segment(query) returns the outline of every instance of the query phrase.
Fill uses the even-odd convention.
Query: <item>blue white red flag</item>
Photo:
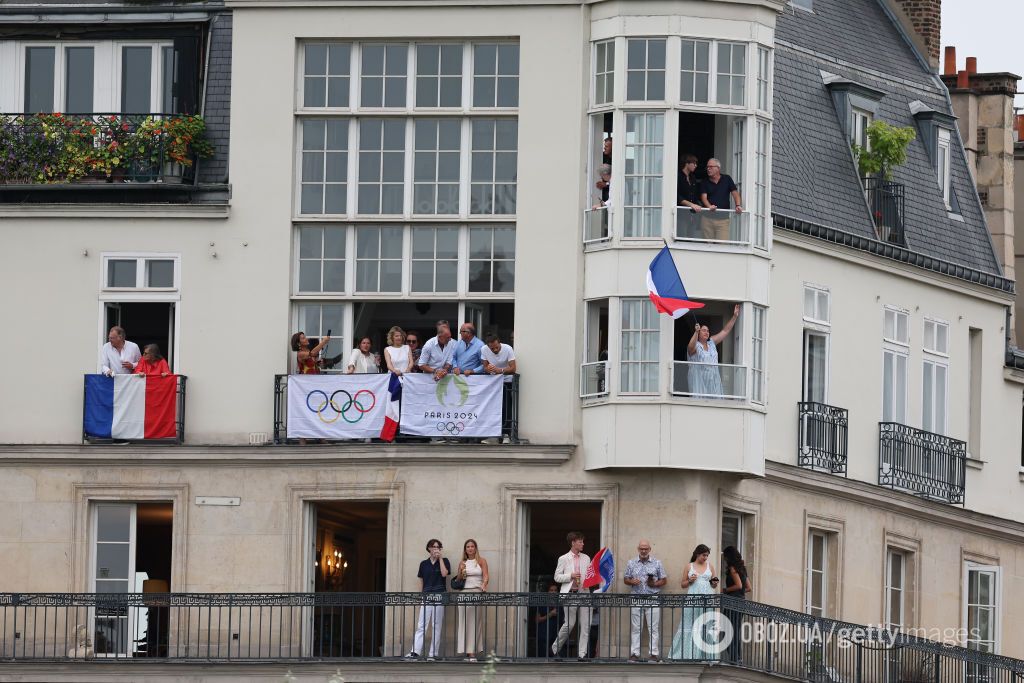
[[[599,586],[596,592],[606,592],[612,586],[614,579],[614,560],[612,552],[609,548],[605,547],[597,552],[586,571],[583,583],[583,588],[589,588],[595,586]]]
[[[400,418],[400,403],[402,391],[402,385],[399,376],[392,372],[389,377],[388,392],[387,398],[385,404],[385,417],[380,436],[382,440],[389,442],[393,441],[398,430]]]
[[[647,276],[647,284],[650,298],[658,311],[669,315],[675,319],[683,316],[691,309],[702,308],[705,304],[689,300],[681,278],[676,267],[669,249],[665,245],[650,264]]]
[[[174,438],[176,434],[176,399],[177,377],[173,375],[165,377],[151,375],[121,374],[110,376],[97,374],[85,376],[85,403],[83,428],[86,435],[95,438],[108,438],[128,440]]]

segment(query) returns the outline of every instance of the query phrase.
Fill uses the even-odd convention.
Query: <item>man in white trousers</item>
[[[426,548],[430,556],[421,562],[417,576],[421,581],[421,589],[424,601],[418,613],[413,649],[406,657],[412,659],[419,658],[423,652],[425,631],[429,624],[433,627],[427,661],[434,661],[440,655],[443,630],[444,612],[443,596],[447,589],[447,578],[450,573],[450,564],[448,559],[442,556],[443,547],[439,539],[430,539],[427,543]]]
[[[667,574],[661,562],[651,556],[651,543],[646,539],[641,539],[638,544],[638,556],[627,563],[624,575],[624,583],[631,587],[632,600],[631,621],[630,662],[640,662],[640,650],[643,621],[646,618],[648,624],[650,657],[652,661],[659,661],[660,629],[660,609],[657,604],[657,596],[667,581]]]
[[[584,537],[582,533],[573,531],[566,536],[571,550],[559,558],[554,576],[554,581],[560,585],[560,594],[588,593],[588,589],[583,588],[583,580],[591,560],[582,550],[584,546]],[[587,658],[591,613],[590,606],[567,605],[564,609],[565,617],[555,642],[552,646],[552,651],[555,657],[565,644],[575,626],[579,622],[578,641],[578,660],[582,661]]]

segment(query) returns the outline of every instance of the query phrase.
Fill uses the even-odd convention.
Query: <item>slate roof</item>
[[[951,163],[952,183],[963,221],[948,217],[934,169],[909,106],[916,99],[937,111],[952,114],[942,83],[928,70],[877,0],[814,0],[814,13],[787,8],[777,21],[774,86],[773,183],[773,213],[872,240],[877,239],[847,140],[842,131],[831,96],[822,79],[822,70],[884,92],[876,118],[901,126],[913,126],[920,134],[909,146],[907,163],[894,171],[893,180],[906,186],[905,220],[906,248],[911,252],[986,273],[1001,275],[962,145],[954,145]]]

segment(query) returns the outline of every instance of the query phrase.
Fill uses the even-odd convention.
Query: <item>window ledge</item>
[[[965,461],[968,468],[978,470],[982,470],[985,463],[986,462],[974,457],[968,456]]]
[[[228,219],[230,206],[226,204],[98,204],[0,204],[0,218],[58,218],[79,217],[102,218],[173,218]]]
[[[613,404],[622,405],[683,405],[707,407],[735,410],[749,410],[767,414],[767,406],[747,400],[737,399],[706,399],[677,396],[664,397],[659,395],[629,395],[614,397],[604,397],[600,399],[581,399],[583,408]]]

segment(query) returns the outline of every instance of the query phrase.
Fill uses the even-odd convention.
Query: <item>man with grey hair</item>
[[[100,351],[98,365],[98,373],[112,377],[116,374],[131,374],[141,358],[141,353],[138,345],[125,339],[125,330],[119,326],[115,326],[109,329],[108,340],[102,347]]]
[[[641,539],[638,544],[638,556],[628,561],[624,574],[624,583],[631,587],[631,633],[629,662],[640,662],[640,649],[643,620],[646,619],[648,624],[650,657],[652,661],[659,661],[660,629],[660,609],[656,597],[667,581],[667,574],[661,562],[651,556],[651,543],[646,539]]]
[[[707,171],[708,177],[703,182],[701,189],[701,202],[705,208],[713,210],[718,209],[727,211],[730,207],[730,197],[735,205],[735,211],[738,215],[743,212],[741,197],[737,186],[730,176],[721,173],[721,162],[715,158],[710,158],[707,163]],[[703,230],[704,238],[709,240],[726,241],[730,240],[730,219],[727,215],[716,213],[709,216],[703,217]]]
[[[426,342],[423,346],[419,361],[419,371],[426,373],[432,373],[435,381],[439,380],[451,371],[456,344],[453,342],[449,324],[446,320],[441,320],[436,325],[437,335]]]

